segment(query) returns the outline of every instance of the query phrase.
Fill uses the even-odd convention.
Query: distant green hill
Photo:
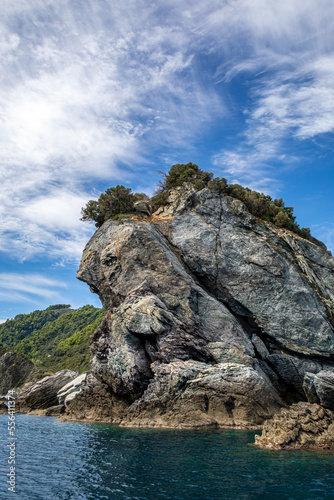
[[[105,314],[105,310],[86,305],[76,310],[72,310],[69,305],[59,304],[51,306],[44,310],[37,310],[29,314],[20,314],[0,325],[0,343],[9,349],[27,356],[33,362],[35,366],[41,369],[54,372],[66,368],[81,371],[89,370],[89,338],[102,320]]]

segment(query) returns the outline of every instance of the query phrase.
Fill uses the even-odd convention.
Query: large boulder
[[[334,411],[334,372],[331,370],[324,370],[317,373],[318,374],[310,373],[306,373],[304,380],[304,389],[307,396],[309,402],[313,402],[318,403],[327,408]]]
[[[58,391],[57,396],[59,405],[67,406],[71,400],[75,398],[87,385],[89,378],[89,372],[84,372],[75,378],[65,385]]]
[[[117,397],[112,393],[107,385],[100,382],[90,374],[86,378],[86,382],[77,393],[70,393],[65,400],[67,405],[64,409],[64,413],[61,417],[62,420],[70,420],[101,421],[115,424],[119,424],[122,420],[125,414],[128,404]]]

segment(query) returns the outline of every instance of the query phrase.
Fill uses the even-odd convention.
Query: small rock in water
[[[283,409],[271,419],[266,421],[263,427],[263,431],[261,436],[255,436],[255,444],[262,447],[277,449],[296,449],[300,448],[305,449],[334,449],[334,414],[333,412],[318,405],[304,402],[300,402],[287,409]]]

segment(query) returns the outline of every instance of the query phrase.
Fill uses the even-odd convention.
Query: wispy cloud
[[[272,0],[250,0],[195,2],[191,0],[168,0],[154,4],[142,0],[117,2],[109,0],[62,1],[52,0],[5,0],[1,6],[0,53],[2,67],[0,85],[0,177],[2,188],[0,206],[2,235],[0,249],[24,259],[47,254],[76,261],[92,229],[79,222],[80,208],[94,193],[95,183],[138,182],[137,168],[143,173],[154,170],[151,153],[159,150],[158,162],[175,155],[173,151],[193,149],[210,127],[230,123],[235,105],[245,118],[236,143],[232,148],[225,148],[223,137],[211,161],[231,178],[261,190],[280,185],[271,160],[279,158],[288,165],[296,165],[296,158],[282,147],[287,136],[300,141],[334,130],[334,101],[332,86],[334,68],[332,26],[334,4],[328,0],[284,0],[279,2]],[[247,102],[229,104],[228,86],[239,76],[253,80],[247,90]]]
[[[296,138],[305,139],[321,134],[334,131],[334,93],[333,88],[334,66],[334,54],[330,56],[324,56],[300,65],[293,71],[283,72],[272,82],[268,82],[260,94],[256,109],[252,114],[252,119],[259,122],[263,126],[268,126],[273,133],[284,135],[291,131]]]
[[[17,251],[23,259],[34,253],[50,252],[77,258],[88,230],[78,228],[78,206],[91,197],[91,183],[98,181],[127,181],[134,176],[134,171],[149,150],[161,144],[177,146],[193,141],[203,122],[223,107],[213,88],[206,93],[199,80],[193,77],[193,54],[186,48],[191,40],[182,28],[182,24],[160,23],[164,8],[148,6],[145,2],[127,2],[117,5],[113,2],[89,1],[82,3],[49,1],[45,2],[22,0],[13,4],[5,1],[0,46],[3,67],[0,85],[0,176],[4,195],[0,204],[2,237],[1,250]]]
[[[334,41],[332,35],[333,5],[325,1],[318,4],[296,0],[292,2],[257,2],[256,7],[246,0],[239,3],[242,13],[242,30],[248,53],[241,51],[216,69],[216,83],[230,83],[237,77],[243,76],[250,86],[249,99],[243,110],[245,117],[245,125],[239,136],[238,144],[232,148],[223,148],[212,157],[213,163],[236,182],[245,183],[253,187],[275,192],[275,186],[279,188],[277,165],[281,164],[286,168],[297,167],[303,162],[300,153],[294,154],[294,147],[298,150],[298,142],[334,131],[334,94],[333,83],[334,57]],[[287,141],[296,141],[291,147],[287,147]]]
[[[0,300],[7,302],[11,302],[16,300],[35,303],[37,299],[44,298],[52,300],[56,300],[60,298],[60,290],[63,290],[68,285],[58,280],[54,280],[40,274],[29,274],[7,273],[0,273]]]
[[[214,164],[221,167],[226,172],[242,182],[259,185],[259,182],[268,189],[273,183],[272,173],[276,171],[273,162],[281,161],[286,166],[297,166],[302,159],[299,153],[298,161],[292,150],[288,148],[284,142],[288,139],[298,141],[302,141],[334,131],[334,90],[332,82],[334,81],[334,55],[319,58],[315,60],[301,63],[296,61],[295,68],[288,70],[284,67],[273,73],[271,77],[259,78],[253,100],[255,105],[247,112],[246,127],[242,135],[239,146],[232,150],[223,150],[213,157]]]

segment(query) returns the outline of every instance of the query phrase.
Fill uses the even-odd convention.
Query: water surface
[[[1,434],[4,438],[1,450],[0,499],[33,500],[160,500],[221,500],[250,499],[289,500],[334,499],[334,452],[276,451],[260,450],[248,444],[253,442],[255,432],[223,430],[205,431],[181,431],[146,429],[125,429],[107,424],[61,423],[54,418],[16,415],[17,457],[16,493],[8,492],[6,482],[8,472],[7,415],[0,415]]]

